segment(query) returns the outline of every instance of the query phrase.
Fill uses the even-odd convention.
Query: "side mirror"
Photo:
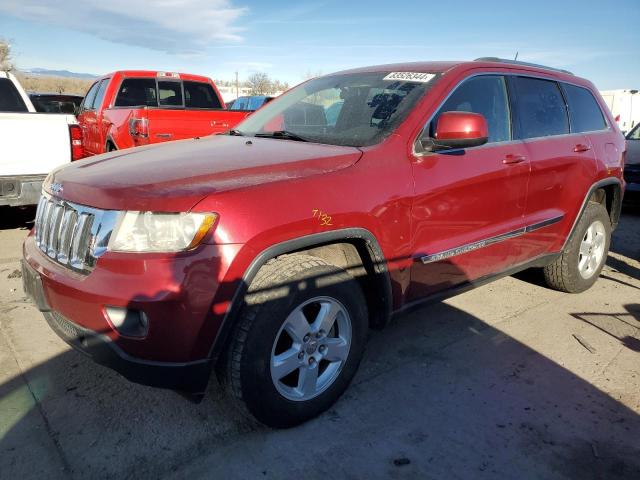
[[[456,149],[473,147],[485,144],[488,140],[488,128],[486,120],[483,115],[475,113],[451,111],[440,114],[437,123],[434,138],[425,136],[419,139],[424,151],[433,151],[449,149]]]

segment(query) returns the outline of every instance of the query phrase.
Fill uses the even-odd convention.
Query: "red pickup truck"
[[[86,155],[94,155],[109,151],[167,141],[199,137],[222,132],[230,129],[246,117],[250,112],[228,111],[214,83],[209,78],[190,74],[154,71],[119,71],[103,76],[92,85],[79,108],[78,120],[83,132],[83,142]]]

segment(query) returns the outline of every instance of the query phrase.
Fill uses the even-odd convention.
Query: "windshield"
[[[406,117],[417,102],[434,82],[435,75],[419,74],[428,77],[430,81],[388,79],[397,75],[387,72],[373,72],[332,75],[313,79],[289,91],[262,108],[237,126],[233,133],[250,136],[271,136],[275,138],[298,140],[337,145],[362,147],[376,144],[388,136]]]

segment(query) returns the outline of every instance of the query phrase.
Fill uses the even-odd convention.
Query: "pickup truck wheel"
[[[233,398],[237,400],[242,409],[266,425],[279,428],[297,425],[319,414],[331,406],[348,386],[357,369],[363,353],[368,329],[367,311],[364,296],[357,282],[343,270],[313,256],[295,254],[281,257],[270,262],[261,269],[249,288],[244,307],[232,338],[227,361],[227,385]]]
[[[587,290],[595,283],[605,263],[610,244],[611,230],[611,224],[607,210],[600,203],[589,203],[578,223],[563,252],[554,262],[544,268],[545,281],[551,288],[570,293],[577,293]]]

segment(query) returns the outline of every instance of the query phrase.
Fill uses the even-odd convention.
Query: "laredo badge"
[[[401,80],[420,83],[427,83],[432,80],[435,76],[435,74],[420,72],[391,72],[383,78],[383,80],[390,81],[397,81]]]

